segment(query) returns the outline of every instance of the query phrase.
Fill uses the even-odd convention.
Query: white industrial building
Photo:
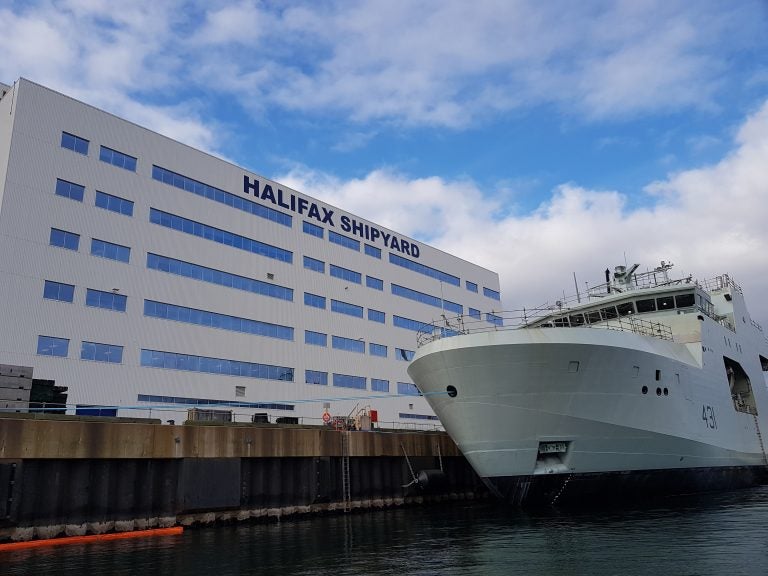
[[[320,420],[327,402],[332,415],[346,415],[356,406],[376,409],[382,426],[437,425],[435,416],[406,373],[420,324],[460,313],[493,323],[501,306],[497,274],[312,198],[256,174],[22,78],[10,86],[0,87],[0,364],[33,368],[33,377],[68,387],[67,412],[93,413],[180,418],[189,406],[230,408],[241,421],[254,413],[268,413],[271,420],[286,416]]]

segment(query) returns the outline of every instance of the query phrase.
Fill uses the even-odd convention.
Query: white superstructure
[[[376,409],[382,425],[440,425],[424,399],[419,397],[405,370],[416,346],[417,327],[454,310],[477,315],[500,308],[498,275],[241,168],[21,78],[11,86],[0,86],[0,313],[0,364],[33,368],[33,377],[67,387],[69,411],[110,413],[183,419],[186,406],[231,408],[242,419],[257,413],[319,420],[328,401],[331,415],[348,415],[355,406]]]
[[[473,467],[497,494],[514,502],[576,502],[588,495],[606,499],[613,496],[674,493],[749,484],[763,480],[768,462],[764,434],[768,432],[768,394],[764,374],[768,369],[768,343],[760,327],[749,316],[740,287],[725,275],[704,283],[689,278],[669,280],[669,264],[664,264],[644,274],[618,266],[612,279],[571,303],[559,302],[548,308],[502,315],[505,325],[489,328],[460,317],[426,330],[409,372]]]

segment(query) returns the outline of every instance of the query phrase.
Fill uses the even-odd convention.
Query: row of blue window
[[[354,283],[361,284],[362,280],[362,275],[358,272],[332,264],[330,264],[330,275],[334,277]]]
[[[157,395],[137,394],[137,401],[146,403],[203,406],[225,406],[243,408],[270,409],[274,410],[293,411],[295,406],[291,404],[276,403],[270,402],[253,402],[185,397]]]
[[[130,247],[92,238],[91,243],[91,255],[128,263],[130,260]]]
[[[153,164],[152,178],[175,187],[197,195],[280,224],[292,228],[292,216],[266,206],[193,179],[158,166]]]
[[[141,349],[141,366],[148,367],[179,370],[195,372],[220,374],[261,379],[288,381],[294,381],[294,368],[161,351]],[[81,359],[111,363],[122,363],[123,346],[82,341]],[[38,338],[37,354],[64,357],[68,356],[69,339],[42,336]],[[367,377],[333,373],[333,386],[360,389],[367,389]],[[171,400],[166,397],[140,395],[139,400],[145,402],[188,404],[198,403],[191,399],[175,397]],[[309,384],[328,385],[328,373],[314,370],[305,370],[305,382]],[[413,383],[397,382],[398,395],[421,395],[417,388]],[[379,392],[389,392],[389,381],[371,378],[372,390]],[[211,400],[204,403],[217,404],[246,405],[239,402]]]
[[[346,387],[360,389],[366,389],[367,385],[366,378],[362,377],[338,374],[333,373],[333,385],[339,387]],[[305,383],[310,384],[328,386],[328,373],[314,370],[305,370]],[[375,392],[389,392],[389,381],[383,379],[371,378],[371,390]]]
[[[367,255],[381,260],[381,254],[382,252],[380,248],[367,244],[366,243],[364,248],[366,256]]]
[[[305,344],[327,347],[327,334],[313,331],[305,330]]]
[[[325,264],[323,261],[315,259],[305,255],[303,258],[303,262],[304,268],[321,273],[325,273]]]
[[[150,300],[145,300],[144,307],[144,316],[153,317],[243,333],[285,340],[293,341],[295,331],[292,327],[207,311]]]
[[[428,266],[405,258],[396,254],[390,252],[389,257],[390,263],[394,264],[449,284],[459,286],[461,281],[458,277]]]
[[[358,340],[334,335],[332,337],[332,348],[342,350],[364,354],[365,352],[365,343],[362,339]]]
[[[90,254],[96,256],[128,263],[130,259],[130,247],[92,238],[91,245]],[[80,235],[75,233],[53,228],[52,227],[49,239],[50,245],[64,248],[78,252]]]
[[[432,420],[437,420],[439,419],[436,415],[431,415],[412,413],[406,413],[400,412],[398,417],[405,419],[409,419]]]
[[[293,253],[287,250],[201,223],[150,207],[150,222],[169,228],[229,246],[288,263],[293,263]]]
[[[395,352],[396,359],[403,361],[411,361],[415,354],[415,351],[398,348],[396,348],[396,354]]]
[[[463,306],[459,304],[431,295],[402,286],[395,284],[391,284],[391,290],[392,294],[413,300],[422,303],[453,312],[457,314],[463,314]]]
[[[338,233],[334,231],[328,230],[328,238],[329,242],[337,244],[346,248],[354,250],[360,252],[360,241],[357,240]]]
[[[108,363],[122,363],[123,347],[116,345],[83,341],[81,345],[80,359],[85,360],[89,360]],[[70,339],[41,335],[38,336],[37,351],[38,355],[61,357],[68,357]]]
[[[359,318],[363,318],[363,307],[342,301],[331,299],[331,311]]]
[[[222,286],[289,301],[293,301],[293,289],[259,280],[229,273],[219,270],[164,256],[147,253],[147,268],[157,270]]]
[[[229,375],[234,376],[273,380],[294,381],[294,369],[290,367],[280,366],[185,354],[152,350],[141,349],[141,365],[147,367],[181,370],[186,371]]]
[[[127,297],[116,293],[97,290],[88,288],[86,292],[86,306],[95,307],[122,312],[126,311]],[[75,286],[63,283],[47,280],[45,280],[43,298],[65,302],[73,302]]]
[[[376,343],[369,343],[369,354],[373,356],[384,357],[385,359],[388,355],[388,346]]]
[[[102,161],[127,170],[135,172],[137,164],[137,158],[116,150],[103,146],[100,147],[100,152],[99,159]]]
[[[120,197],[102,192],[97,190],[95,197],[95,206],[101,208],[121,214],[129,216],[133,216],[134,202]],[[61,179],[57,179],[55,190],[56,195],[77,201],[82,202],[84,198],[85,186]]]
[[[305,220],[303,223],[303,232],[310,235],[323,239],[324,237],[324,228],[315,224],[309,222]]]
[[[137,158],[107,147],[101,145],[99,159],[104,162],[132,171],[136,171]],[[61,143],[61,147],[66,148],[87,156],[89,147],[89,141],[85,139],[70,133],[62,132]]]
[[[333,386],[360,389],[367,389],[367,381],[366,377],[333,373],[332,378]],[[327,372],[312,370],[305,370],[305,383],[310,384],[327,386],[329,380]],[[413,383],[397,382],[398,394],[411,396],[420,395],[419,391]],[[390,381],[383,379],[371,378],[371,390],[375,392],[383,392],[388,393],[390,390]]]

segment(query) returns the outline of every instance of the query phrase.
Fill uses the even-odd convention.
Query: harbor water
[[[243,524],[187,529],[183,535],[107,542],[0,553],[0,575],[42,574],[183,575],[187,576],[264,575],[472,575],[519,574],[556,576],[578,574],[601,575],[768,575],[768,486],[756,489],[676,499],[650,505],[600,509],[524,511],[500,506],[492,501],[456,503],[290,520],[265,524]]]

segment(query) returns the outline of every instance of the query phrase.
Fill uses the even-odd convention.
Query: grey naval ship
[[[768,481],[768,461],[764,435],[768,430],[768,342],[759,324],[749,317],[741,287],[727,274],[705,281],[671,277],[671,264],[663,262],[654,269],[638,273],[638,265],[605,270],[605,283],[593,287],[572,301],[510,313],[495,313],[482,320],[468,317],[444,318],[419,333],[419,347],[407,371],[446,429],[493,494],[515,505],[569,504],[662,496],[750,486]]]

